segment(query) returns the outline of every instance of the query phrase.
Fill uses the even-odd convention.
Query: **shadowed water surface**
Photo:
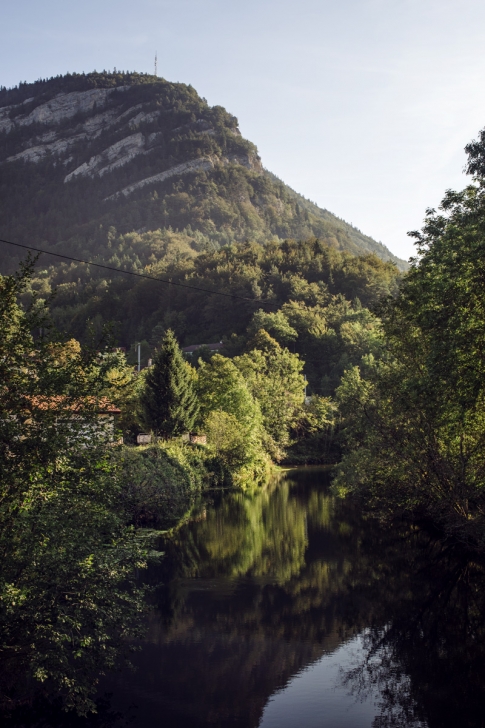
[[[292,471],[257,494],[220,494],[204,506],[197,517],[161,545],[166,557],[150,571],[153,607],[147,637],[134,659],[136,669],[105,677],[100,691],[112,693],[112,707],[134,728],[226,727],[243,728],[354,728],[485,726],[485,587],[483,564],[460,556],[417,529],[402,525],[385,530],[373,521],[362,519],[357,506],[335,500],[328,491],[328,475],[324,470]]]

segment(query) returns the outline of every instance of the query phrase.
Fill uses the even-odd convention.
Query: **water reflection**
[[[139,659],[141,668],[129,681],[145,689],[148,672],[152,690],[137,694],[143,724],[158,710],[148,700],[163,704],[164,720],[170,725],[182,725],[190,719],[192,724],[257,726],[268,697],[303,666],[315,661],[326,650],[333,650],[347,634],[334,624],[333,614],[322,608],[328,581],[344,575],[348,566],[344,554],[323,540],[318,545],[325,555],[308,557],[310,546],[318,546],[311,534],[330,523],[328,498],[321,488],[319,478],[314,491],[285,479],[268,490],[249,497],[238,494],[226,496],[165,544],[166,556],[159,569],[151,573],[153,584],[163,583],[154,594],[158,609],[150,627],[150,640]]]
[[[107,678],[101,688],[113,692],[113,706],[126,717],[135,703],[133,726],[156,727],[205,726],[253,728],[270,725],[311,727],[404,726],[485,726],[484,567],[438,545],[429,535],[403,526],[385,532],[375,523],[361,519],[358,507],[335,501],[329,494],[324,471],[295,472],[255,495],[234,494],[219,496],[201,510],[199,517],[164,543],[165,559],[149,573],[154,607],[147,640],[135,658],[138,671]]]
[[[416,725],[481,727],[485,725],[485,591],[484,564],[465,558],[421,535],[412,544],[406,543],[400,558],[400,576],[395,580],[395,594],[388,593],[382,602],[379,617],[366,634],[366,659],[345,674],[345,681],[355,694],[364,695],[379,688],[381,718],[376,723],[379,727]]]
[[[341,675],[352,669],[353,662],[365,662],[366,654],[364,641],[358,636],[341,646],[332,653],[326,654],[316,662],[291,679],[286,687],[272,696],[265,707],[259,728],[294,728],[301,725],[310,728],[371,728],[376,714],[376,702],[379,692],[372,690],[366,692],[365,700],[349,700],[349,695],[340,679]]]

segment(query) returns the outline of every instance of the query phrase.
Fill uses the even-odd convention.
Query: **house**
[[[223,348],[223,344],[221,340],[220,342],[205,344],[197,344],[188,346],[182,348],[183,353],[187,354],[187,355],[191,356],[199,350],[205,348],[209,349],[210,352],[216,352]]]
[[[38,395],[28,398],[29,408],[34,418],[37,413],[50,413],[53,417],[56,426],[64,425],[70,429],[74,435],[83,440],[97,438],[114,443],[116,428],[116,416],[122,412],[105,397],[96,398],[91,396],[76,400],[63,395],[47,396]]]
[[[189,441],[191,444],[206,445],[207,445],[207,436],[204,434],[200,434],[190,433],[189,436]]]

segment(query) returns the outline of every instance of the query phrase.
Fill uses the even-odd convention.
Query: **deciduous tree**
[[[345,421],[349,452],[343,462],[337,483],[340,488],[365,492],[384,513],[407,512],[432,518],[450,537],[457,538],[476,548],[485,548],[485,202],[484,153],[483,140],[469,147],[471,158],[469,170],[477,174],[475,183],[460,193],[448,191],[438,212],[428,209],[423,231],[411,234],[417,239],[417,254],[397,300],[389,302],[381,311],[386,339],[386,352],[377,359],[365,356],[363,366],[347,371],[338,393]]]
[[[89,353],[70,341],[66,346],[55,340],[44,306],[34,299],[26,312],[17,303],[32,274],[32,263],[15,276],[0,277],[0,488],[0,707],[9,709],[32,698],[37,691],[62,696],[66,704],[83,713],[93,707],[92,697],[100,671],[113,666],[125,637],[138,632],[138,616],[142,606],[142,593],[134,584],[135,568],[145,560],[134,531],[128,528],[119,505],[120,481],[107,431],[97,427],[98,408],[105,395],[110,361],[99,357],[95,349]]]

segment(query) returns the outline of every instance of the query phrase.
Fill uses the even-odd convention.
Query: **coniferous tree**
[[[179,435],[190,430],[193,426],[198,414],[199,406],[191,378],[189,366],[184,360],[173,331],[169,329],[163,337],[160,348],[155,358],[153,366],[147,375],[145,390],[142,397],[142,403],[145,421],[148,427],[154,431],[156,435],[166,438]]]

